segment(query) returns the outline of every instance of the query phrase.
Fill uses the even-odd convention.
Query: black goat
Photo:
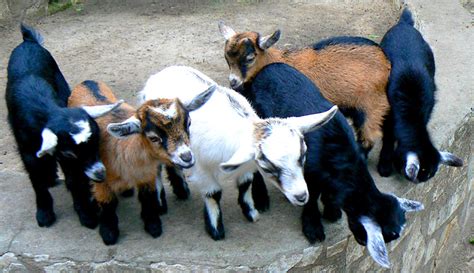
[[[311,243],[325,238],[317,201],[321,193],[324,206],[323,218],[334,221],[341,217],[341,207],[346,213],[350,228],[358,242],[363,245],[367,244],[372,257],[383,266],[389,267],[388,258],[384,242],[389,242],[399,237],[405,223],[405,211],[412,211],[422,209],[422,204],[417,202],[382,193],[377,188],[367,168],[365,158],[354,138],[353,132],[342,114],[338,113],[332,120],[318,130],[304,135],[307,146],[307,159],[303,169],[310,195],[310,200],[305,206],[302,214],[303,232]],[[262,117],[283,117],[300,116],[325,111],[333,105],[324,98],[312,82],[305,76],[294,68],[282,63],[276,63],[267,66],[257,74],[254,80],[245,86],[243,93],[246,98],[250,100],[258,114]]]
[[[99,158],[98,150],[99,146],[99,129],[93,118],[106,113],[119,104],[94,107],[86,107],[70,109],[65,108],[70,91],[69,87],[51,54],[40,45],[42,38],[35,30],[22,24],[21,29],[24,41],[12,51],[8,66],[8,79],[5,97],[8,109],[8,120],[15,137],[20,155],[35,192],[37,208],[36,217],[39,226],[43,227],[52,225],[56,219],[53,207],[53,201],[48,188],[54,185],[57,178],[57,160],[66,176],[66,184],[72,195],[75,209],[82,225],[93,229],[97,224],[97,216],[93,205],[90,201],[90,191],[87,177],[99,182],[105,178],[105,169]]]
[[[383,125],[384,137],[378,167],[381,176],[390,176],[394,165],[396,170],[403,173],[406,178],[414,182],[423,182],[433,177],[437,171],[439,164],[459,167],[463,165],[462,160],[451,153],[438,151],[432,143],[427,127],[435,102],[435,63],[433,53],[430,47],[419,32],[414,27],[414,22],[410,11],[406,8],[400,17],[399,22],[388,31],[382,39],[381,46],[392,65],[387,92],[391,110]]]

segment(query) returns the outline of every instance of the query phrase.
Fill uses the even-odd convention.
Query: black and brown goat
[[[103,183],[93,183],[93,195],[100,208],[99,222],[100,226],[100,234],[105,244],[109,245],[115,244],[119,236],[118,219],[115,212],[118,202],[115,194],[134,187],[138,188],[138,197],[142,205],[141,216],[145,225],[145,229],[151,236],[156,237],[161,236],[162,230],[159,214],[166,212],[166,203],[160,173],[162,164],[184,168],[188,168],[194,165],[194,157],[189,147],[189,112],[199,108],[208,100],[214,89],[210,88],[197,96],[185,106],[177,99],[159,99],[146,101],[137,109],[125,103],[114,111],[107,115],[96,120],[100,128],[101,135],[100,148],[100,155],[107,169],[107,174]],[[118,101],[109,87],[102,82],[86,81],[76,86],[69,99],[69,106],[109,104]]]
[[[381,127],[385,116],[389,110],[389,105],[386,95],[386,88],[390,71],[390,64],[380,47],[373,41],[359,37],[336,37],[321,41],[309,47],[298,50],[281,50],[271,47],[281,38],[279,29],[269,36],[263,36],[256,32],[245,32],[237,33],[220,21],[219,26],[220,31],[226,40],[225,47],[225,57],[230,69],[229,81],[232,88],[238,91],[243,89],[244,84],[249,84],[259,71],[269,64],[278,62],[285,63],[296,68],[313,81],[320,89],[324,97],[338,106],[345,115],[352,118],[357,131],[359,141],[367,152],[371,149],[376,139],[380,138],[382,134]]]

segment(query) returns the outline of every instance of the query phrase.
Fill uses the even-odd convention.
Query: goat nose
[[[238,82],[236,79],[232,79],[231,81],[230,79],[230,86],[233,87],[237,86]]]
[[[301,193],[303,194],[296,195],[295,198],[298,202],[303,203],[305,202],[307,198],[307,194],[305,193]]]
[[[180,154],[180,158],[185,162],[187,163],[191,162],[193,157],[191,151],[190,151]]]

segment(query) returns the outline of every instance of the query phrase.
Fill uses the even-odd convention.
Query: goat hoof
[[[392,164],[389,162],[379,162],[377,166],[377,169],[380,176],[385,177],[389,177],[392,173],[393,167],[392,169]]]
[[[121,196],[126,198],[131,197],[134,195],[134,189],[132,188],[127,190],[126,190],[122,192],[121,191]]]
[[[264,196],[261,196],[255,199],[254,200],[254,205],[256,209],[260,212],[264,212],[268,210],[270,206],[270,200],[268,195]]]
[[[251,210],[250,210],[246,212],[244,212],[244,215],[249,222],[256,222],[259,218],[259,214],[258,210],[254,209],[253,209]]]
[[[331,222],[335,222],[341,218],[342,217],[342,213],[340,209],[339,208],[335,208],[325,207],[323,213],[323,218]]]
[[[177,198],[177,199],[182,200],[186,200],[188,199],[190,195],[190,191],[186,183],[182,183],[182,187],[176,187],[178,186],[173,187],[173,192]]]
[[[90,214],[82,213],[80,215],[79,213],[79,218],[81,225],[86,227],[90,229],[94,229],[97,227],[98,223],[98,219],[97,215],[89,213]]]
[[[62,179],[56,178],[56,179],[52,181],[48,184],[48,188],[51,188],[59,185],[64,183],[65,181]]]
[[[323,227],[317,227],[310,225],[306,225],[308,226],[303,226],[303,232],[308,241],[312,244],[316,243],[317,241],[321,242],[325,240],[325,235]]]
[[[54,212],[51,208],[51,210],[46,210],[38,209],[36,214],[36,218],[37,222],[40,227],[48,227],[50,226],[56,221],[56,217]]]
[[[155,221],[157,222],[153,222],[145,223],[145,231],[149,234],[154,238],[155,238],[159,237],[162,233],[162,230],[161,221]]]
[[[119,232],[118,228],[113,227],[113,228],[101,225],[100,228],[99,232],[105,245],[112,245],[116,244],[117,241],[119,236]]]
[[[219,229],[207,228],[207,231],[209,235],[210,235],[212,239],[216,241],[221,240],[225,238],[225,232],[223,228],[221,229]]]

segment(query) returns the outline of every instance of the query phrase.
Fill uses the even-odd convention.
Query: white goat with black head
[[[198,184],[201,189],[205,203],[204,213],[206,230],[214,240],[224,239],[225,235],[222,219],[222,212],[219,204],[222,193],[220,182],[227,181],[235,181],[239,189],[239,203],[243,213],[249,221],[255,221],[259,218],[249,189],[255,170],[261,172],[266,180],[277,186],[293,205],[304,205],[309,199],[308,189],[303,176],[303,168],[306,149],[303,134],[316,129],[331,119],[337,111],[337,106],[326,112],[299,117],[260,119],[244,97],[232,90],[218,85],[217,90],[204,106],[190,114],[192,121],[190,128],[191,146],[196,158],[196,163],[187,174],[189,182]],[[178,98],[185,103],[197,94],[217,84],[207,76],[192,68],[183,66],[173,66],[165,69],[149,78],[140,96],[143,101],[158,98]]]

